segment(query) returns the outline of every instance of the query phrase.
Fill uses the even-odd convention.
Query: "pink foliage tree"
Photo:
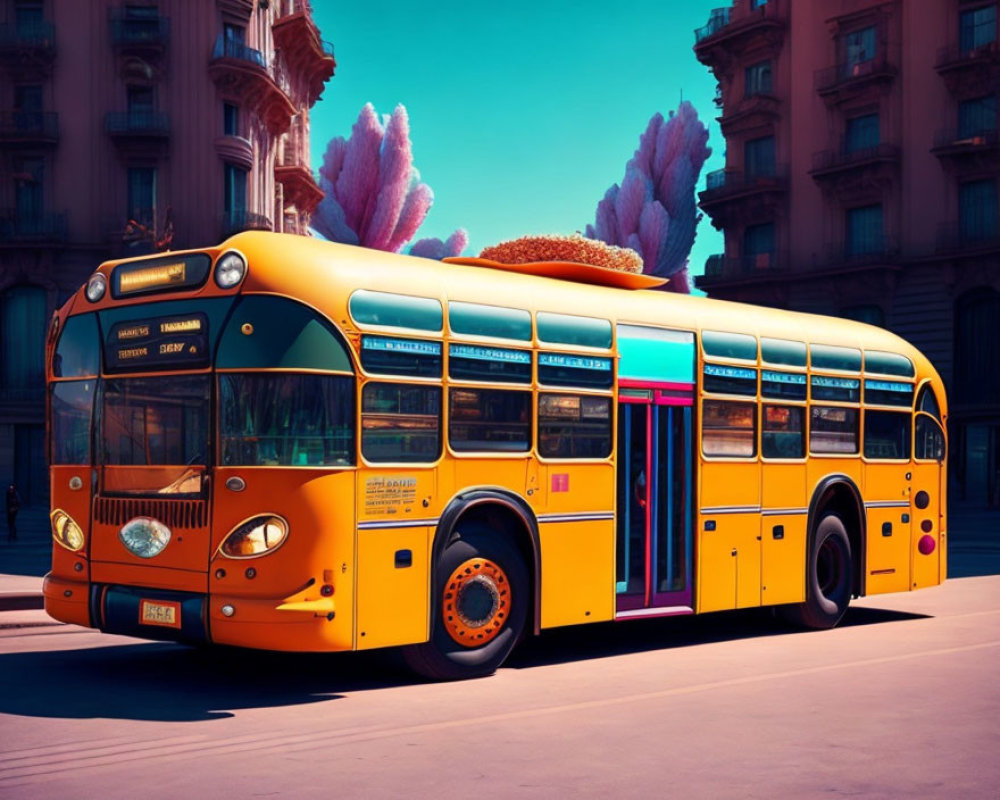
[[[690,102],[683,102],[666,122],[659,112],[652,117],[626,170],[621,186],[614,184],[598,204],[595,223],[586,227],[586,237],[637,250],[643,258],[645,273],[670,278],[668,290],[686,293],[690,292],[687,262],[695,238],[697,224],[700,218],[695,199],[695,188],[701,169],[711,151],[706,145],[708,133]]]
[[[420,181],[413,164],[408,117],[404,106],[400,105],[382,122],[370,102],[361,111],[348,140],[338,136],[329,142],[320,171],[320,188],[326,193],[312,218],[312,228],[329,240],[398,253],[412,238],[426,217],[434,198],[430,187]],[[444,242],[438,239],[423,239],[412,245],[417,254],[435,258],[459,255],[469,241],[466,232],[460,229]]]

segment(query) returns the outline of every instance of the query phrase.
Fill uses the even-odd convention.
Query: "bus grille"
[[[207,525],[208,505],[205,500],[167,500],[99,497],[96,502],[95,516],[98,523],[120,526],[134,518],[142,516],[154,518],[171,528],[199,528]]]

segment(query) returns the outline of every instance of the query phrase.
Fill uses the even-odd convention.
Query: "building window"
[[[146,226],[152,226],[155,222],[156,198],[156,168],[140,167],[128,168],[128,202],[127,215],[130,220]]]
[[[750,0],[750,10],[756,10],[763,7],[767,5],[768,0]]]
[[[224,135],[229,136],[240,136],[239,123],[239,110],[237,106],[229,103],[223,103],[223,112]]]
[[[44,395],[44,347],[46,324],[46,305],[45,290],[36,286],[15,286],[4,292],[0,299],[0,385],[10,399],[22,401]]]
[[[44,22],[42,0],[18,0],[15,6],[15,20],[17,32],[22,35],[31,35],[39,31]]]
[[[224,211],[232,218],[246,210],[246,195],[247,171],[231,164],[225,164],[224,169]]]
[[[765,269],[773,267],[773,259],[775,248],[775,232],[773,223],[765,223],[746,227],[744,232],[743,241],[743,266],[745,270]]]
[[[884,248],[883,235],[883,217],[882,206],[880,204],[851,209],[848,209],[846,217],[846,256],[855,256],[882,252]]]
[[[991,44],[997,40],[997,6],[993,4],[960,12],[960,49],[964,54]]]
[[[954,315],[955,325],[955,377],[952,391],[954,403],[996,405],[1000,396],[1000,337],[996,336],[997,322],[1000,317],[1000,292],[988,286],[980,286],[962,295],[956,302]]]
[[[43,211],[43,186],[44,164],[43,159],[30,157],[16,160],[14,174],[15,185],[14,190],[16,219],[19,227],[23,230],[32,225],[39,225]]]
[[[885,327],[884,311],[877,305],[866,304],[864,305],[853,306],[844,308],[840,315],[845,318],[881,327]]]
[[[846,34],[843,38],[846,77],[852,77],[865,73],[865,65],[874,60],[876,56],[876,29],[874,25],[866,28]]]
[[[969,139],[997,130],[997,98],[995,94],[961,102],[958,108],[958,140]]]
[[[963,241],[976,241],[994,238],[998,233],[998,199],[997,182],[994,178],[963,183],[959,187],[959,233]]]
[[[747,141],[745,145],[745,170],[747,177],[766,176],[772,176],[776,175],[775,156],[775,141],[773,135]]]
[[[770,60],[752,65],[746,68],[745,73],[745,97],[749,97],[761,94],[771,94],[772,90],[772,72]]]
[[[880,142],[879,119],[879,114],[869,114],[848,119],[846,124],[845,147],[845,153],[853,153],[877,147]]]

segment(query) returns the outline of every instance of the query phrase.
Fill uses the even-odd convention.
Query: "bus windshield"
[[[206,466],[208,461],[210,406],[210,375],[204,374],[187,376],[120,378],[103,381],[100,399],[100,430],[99,463],[103,466],[167,466],[180,467],[174,478],[181,478],[186,468]],[[200,477],[194,490],[190,485],[170,487],[173,482],[165,473],[155,491],[184,492],[196,491],[200,485]]]

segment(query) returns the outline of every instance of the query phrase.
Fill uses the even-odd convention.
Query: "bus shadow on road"
[[[344,695],[420,682],[402,668],[399,657],[387,652],[320,654],[277,653],[229,648],[197,649],[162,643],[132,643],[80,649],[0,654],[0,714],[70,719],[102,718],[170,722],[211,720],[236,716],[239,710],[302,705],[344,699]],[[760,609],[694,617],[676,617],[555,629],[524,641],[505,667],[519,669],[619,656],[654,650],[669,650],[743,639],[796,634],[774,620],[768,611]],[[875,608],[851,608],[840,625],[855,626],[920,619],[922,615]]]
[[[71,719],[103,718],[154,721],[198,721],[233,717],[241,709],[304,705],[341,699],[345,691],[363,691],[417,682],[392,660],[370,653],[312,654],[264,652],[226,648],[196,649],[166,643],[138,643],[82,649],[0,654],[0,714]]]
[[[792,628],[775,618],[769,609],[751,609],[707,615],[633,620],[626,623],[598,623],[591,626],[555,629],[523,643],[506,665],[513,668],[527,668],[574,661],[603,658],[656,650],[669,650],[744,639],[808,634],[817,632]],[[850,627],[922,619],[925,615],[885,609],[850,607],[838,627]]]

